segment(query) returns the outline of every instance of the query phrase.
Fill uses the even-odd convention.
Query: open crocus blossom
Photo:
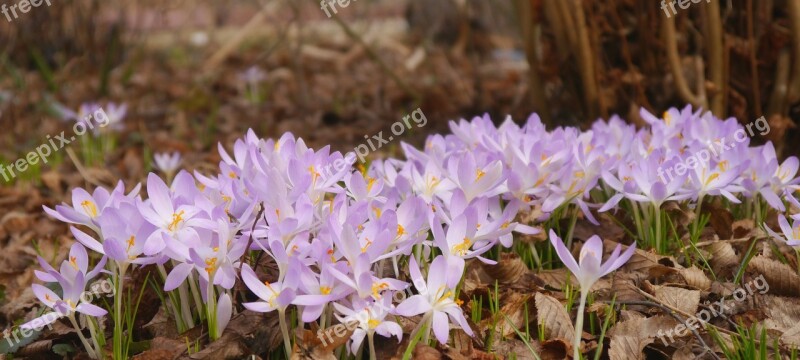
[[[599,236],[595,235],[589,238],[581,249],[578,263],[562,241],[551,228],[549,235],[550,240],[562,262],[575,276],[580,286],[581,295],[575,328],[576,333],[573,343],[573,359],[580,359],[580,344],[586,300],[591,286],[599,279],[617,269],[626,263],[634,253],[635,245],[630,245],[625,252],[621,254],[621,244],[617,246],[605,263],[602,263],[603,243]]]
[[[497,125],[487,116],[450,123],[451,134],[433,134],[419,148],[401,142],[403,159],[390,158],[353,166],[357,156],[331,151],[330,145],[315,150],[289,132],[275,139],[260,138],[251,129],[228,150],[220,143],[220,164],[213,174],[179,171],[177,156],[157,155],[156,165],[168,179],[148,173],[145,192],[139,193],[139,184],[117,185],[115,189],[72,189],[72,203],[44,209],[51,217],[71,225],[74,237],[91,251],[72,249],[69,262],[61,268],[61,278],[96,275],[100,269],[88,270],[92,259],[111,276],[116,290],[125,294],[126,270],[152,264],[158,271],[154,279],[165,293],[164,311],[182,333],[203,324],[212,341],[222,335],[228,320],[241,310],[278,313],[287,356],[292,349],[289,327],[298,318],[300,326],[336,326],[335,321],[358,321],[358,330],[346,350],[358,354],[373,335],[399,338],[403,335],[395,324],[421,315],[440,343],[447,343],[453,324],[471,334],[458,296],[469,298],[460,287],[466,270],[476,260],[489,267],[502,258],[497,245],[518,253],[531,268],[545,267],[538,254],[550,245],[538,242],[519,243],[516,234],[534,234],[566,219],[570,224],[564,239],[569,244],[579,215],[594,224],[598,210],[606,216],[627,216],[619,222],[636,222],[635,241],[663,252],[677,245],[669,231],[667,205],[700,210],[704,198],[724,197],[736,213],[749,214],[763,202],[781,210],[783,201],[800,206],[792,194],[798,186],[798,160],[773,161],[773,145],[751,146],[748,141],[725,151],[716,141],[746,130],[734,120],[720,120],[709,113],[689,108],[667,110],[661,118],[643,110],[641,116],[648,125],[637,128],[616,117],[594,123],[587,131],[568,126],[548,130],[535,114],[520,125],[508,118]],[[584,244],[577,262],[563,242],[551,231],[550,239],[564,265],[575,274],[582,295],[577,328],[582,327],[585,299],[593,283],[626,263],[635,249],[617,247],[604,263],[601,238],[593,236]],[[114,358],[127,358],[130,331],[124,327],[124,297],[114,297]],[[781,230],[791,245],[800,244],[799,232],[782,219]],[[46,282],[61,282],[44,260],[37,277]],[[269,271],[267,284],[258,279],[253,268]],[[415,289],[415,294],[402,301],[393,297]],[[275,267],[262,266],[265,258],[273,258]],[[748,161],[748,154],[758,154],[758,160]]]
[[[780,239],[788,245],[795,248],[800,248],[800,219],[794,219],[791,225],[784,215],[778,214],[778,222],[783,235],[777,233],[765,225],[765,229],[773,238]]]

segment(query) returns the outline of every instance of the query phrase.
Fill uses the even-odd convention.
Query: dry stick
[[[662,29],[664,36],[664,45],[666,49],[668,61],[678,93],[684,101],[691,103],[695,107],[700,107],[708,109],[705,97],[702,97],[698,94],[694,94],[690,88],[686,79],[682,71],[682,68],[678,52],[676,35],[674,17],[667,17],[662,23]],[[700,69],[699,78],[702,78],[702,69]],[[701,87],[705,85],[699,80]]]
[[[539,62],[537,54],[536,38],[534,25],[532,20],[534,17],[532,5],[529,0],[518,0],[517,3],[520,16],[520,24],[525,45],[526,55],[529,66],[529,91],[534,110],[538,113],[545,125],[553,125],[551,115],[547,103],[544,87],[539,70]]]
[[[247,35],[254,30],[279,3],[280,2],[271,2],[262,7],[260,11],[255,15],[228,41],[207,60],[203,67],[204,71],[209,71],[217,67],[245,40]]]
[[[595,76],[595,71],[593,61],[594,58],[589,38],[583,6],[583,0],[573,0],[576,26],[577,26],[577,52],[579,59],[581,76],[584,87],[584,95],[589,116],[592,118],[596,117],[599,109],[597,82]]]
[[[545,0],[543,6],[546,18],[555,37],[557,49],[559,56],[559,60],[562,61],[566,60],[570,53],[570,43],[564,28],[564,23],[561,21],[557,3],[563,0]],[[530,6],[529,0],[524,2]]]
[[[70,158],[73,162],[76,168],[81,175],[87,182],[99,187],[104,186],[94,179],[86,170],[71,148],[65,146],[65,150]]]
[[[779,54],[776,66],[775,79],[774,78],[773,92],[770,96],[766,111],[768,115],[779,114],[783,114],[787,103],[790,69],[790,54],[784,50]]]
[[[712,1],[707,4],[705,11],[707,26],[708,52],[709,62],[709,77],[716,87],[715,91],[710,100],[711,111],[720,118],[724,118],[725,114],[725,97],[726,93],[725,74],[724,45],[723,30],[720,15],[720,10],[719,1]]]
[[[337,14],[333,14],[332,17],[342,28],[349,37],[363,47],[367,54],[385,73],[389,75],[396,84],[409,96],[413,98],[416,103],[421,103],[422,97],[400,78],[360,36],[348,25],[339,18]]]
[[[630,287],[638,293],[655,302],[675,312],[687,317],[691,317],[692,315],[666,304],[661,303],[658,299],[646,292],[636,287]],[[714,328],[716,331],[724,333],[730,336],[737,336],[738,333],[722,328],[707,322],[706,325]],[[776,350],[772,344],[768,340],[765,345],[772,350]],[[757,344],[761,344],[760,340],[754,339]],[[777,350],[780,351],[780,348]],[[619,301],[616,302],[619,303]]]
[[[759,82],[758,75],[758,65],[756,57],[756,52],[758,48],[755,36],[754,35],[754,24],[753,0],[747,0],[746,9],[747,7],[747,23],[746,25],[747,29],[748,43],[750,46],[750,54],[751,80],[754,93],[753,94],[754,105],[756,114],[762,114]]]
[[[572,53],[577,55],[577,43],[575,29],[575,22],[572,16],[572,12],[570,8],[568,8],[568,2],[561,0],[552,0],[555,4],[557,10],[559,14],[559,18],[554,19],[554,21],[559,21],[562,23],[565,30],[566,37]]]
[[[658,303],[647,301],[615,301],[616,304],[621,305],[637,305],[658,307],[664,312],[672,317],[681,324],[685,324],[685,321],[673,311],[665,306]],[[704,348],[706,352],[710,353],[715,359],[722,360],[705,342],[702,338],[699,333],[694,327],[690,326],[685,327],[690,330]]]
[[[796,102],[800,97],[800,0],[788,0],[788,12],[791,20],[793,56],[792,74],[787,105]]]
[[[260,218],[264,211],[264,207],[263,203],[259,205],[259,210],[256,216],[250,232],[247,245],[245,251],[242,255],[240,259],[239,274],[241,274],[242,269],[244,262],[244,260],[247,255],[249,250],[252,245],[253,241],[253,236],[255,228]]]

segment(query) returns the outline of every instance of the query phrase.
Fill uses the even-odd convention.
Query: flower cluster
[[[616,117],[607,122],[598,121],[587,131],[567,127],[547,131],[535,114],[522,127],[508,118],[497,127],[487,116],[450,123],[451,135],[431,135],[421,150],[404,143],[402,147],[406,160],[388,159],[373,161],[369,167],[354,169],[340,153],[310,148],[289,133],[278,139],[261,139],[251,131],[235,143],[231,155],[220,145],[219,173],[213,176],[182,171],[167,182],[151,173],[147,180],[147,198],[139,196],[139,186],[126,195],[123,183],[110,192],[99,187],[92,195],[82,189],[74,189],[72,203],[44,209],[52,216],[71,225],[77,241],[102,256],[120,290],[130,266],[157,265],[170,300],[165,306],[182,331],[204,320],[212,340],[220,337],[235,310],[231,290],[239,277],[253,293],[253,301],[241,305],[257,312],[278,311],[287,352],[291,352],[286,311],[297,308],[300,323],[318,322],[323,328],[337,317],[341,323],[358,323],[348,349],[357,352],[366,336],[372,349],[372,335],[403,337],[395,316],[422,316],[419,329],[432,330],[438,341],[447,342],[451,325],[473,334],[461,310],[462,301],[457,295],[467,259],[495,263],[487,253],[498,245],[511,248],[515,233],[536,234],[542,230],[520,221],[521,212],[543,214],[533,221],[541,222],[567,215],[574,222],[579,213],[596,224],[594,209],[611,210],[626,198],[643,214],[641,222],[653,220],[662,228],[660,208],[665,201],[693,201],[699,205],[705,195],[722,195],[734,202],[759,195],[774,207],[782,206],[779,197],[796,182],[797,158],[778,164],[771,144],[758,147],[740,147],[713,154],[706,165],[664,182],[657,170],[716,139],[732,134],[741,127],[733,120],[724,121],[688,109],[667,111],[663,120],[642,112],[650,126],[639,130]],[[608,264],[600,266],[602,251],[599,238],[591,239],[582,253],[579,266],[553,232],[557,253],[572,271],[585,271],[587,292],[593,281],[624,264],[632,252],[616,250]],[[261,253],[272,257],[279,270],[272,282],[258,276]],[[114,299],[120,343],[115,332],[115,350],[123,347],[121,305]],[[393,294],[413,287],[416,294],[395,305]],[[169,173],[177,165],[160,158],[157,166]],[[341,169],[322,177],[320,169]],[[653,236],[652,232],[640,231],[640,240]],[[564,241],[571,245],[571,227]]]

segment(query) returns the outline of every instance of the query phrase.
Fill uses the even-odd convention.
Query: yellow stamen
[[[181,210],[180,212],[173,214],[173,218],[172,223],[168,226],[168,230],[172,232],[176,231],[178,226],[183,219],[183,215],[185,214],[185,211]]]
[[[379,299],[380,297],[380,291],[384,290],[384,289],[388,288],[388,284],[383,282],[379,283],[373,283],[372,288],[372,294],[374,298]]]
[[[361,252],[364,253],[365,253],[368,248],[372,245],[372,241],[370,241],[367,237],[366,240],[367,244],[363,247],[361,247]]]
[[[377,179],[367,176],[366,181],[367,179],[367,191],[370,192],[376,180]]]
[[[719,169],[724,172],[727,168],[729,164],[730,163],[726,160],[724,160],[718,163],[718,165]]]
[[[79,270],[76,257],[72,256],[70,256],[69,262],[71,266],[77,270]]]
[[[457,255],[464,256],[472,245],[471,241],[472,240],[467,237],[463,238],[463,242],[453,246],[451,250],[451,254]]]
[[[216,269],[216,263],[217,259],[215,258],[206,258],[205,262],[206,266],[205,269],[209,274],[213,273]]]
[[[717,179],[720,175],[719,173],[715,172],[711,174],[705,182],[705,186],[708,186],[713,180]]]
[[[399,224],[397,226],[397,236],[399,237],[405,234],[405,230],[403,226]]]
[[[97,215],[97,208],[93,201],[87,200],[84,201],[80,203],[83,208],[85,213],[89,215],[91,218],[95,218]]]
[[[135,236],[131,235],[127,242],[127,251],[131,251],[129,250],[134,246],[135,242]]]
[[[235,179],[237,178],[237,176],[235,172],[231,171],[228,175],[230,178]]]
[[[323,295],[328,295],[330,294],[332,289],[329,287],[325,286],[321,286],[320,289],[320,293]]]
[[[478,181],[484,176],[485,176],[485,172],[480,169],[477,169],[476,172],[476,177],[475,181],[477,182]]]

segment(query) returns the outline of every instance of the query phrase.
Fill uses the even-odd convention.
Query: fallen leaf
[[[800,277],[795,272],[795,270],[784,264],[774,260],[769,259],[763,256],[757,256],[750,261],[747,269],[763,275],[769,287],[769,292],[772,294],[794,296],[800,295]]]
[[[557,339],[561,339],[569,342],[575,334],[575,329],[569,315],[562,304],[556,299],[542,293],[536,293],[535,297],[535,301],[537,312],[538,325],[544,328],[544,338],[548,340]],[[578,314],[579,317],[585,314]]]

